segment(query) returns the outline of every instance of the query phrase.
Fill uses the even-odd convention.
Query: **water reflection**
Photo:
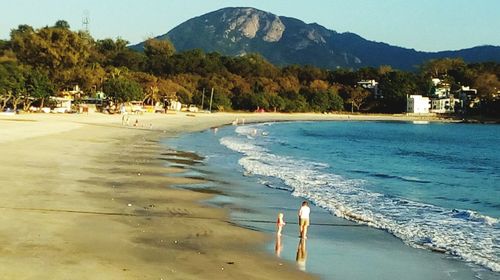
[[[296,260],[298,268],[302,271],[306,271],[307,250],[306,247],[306,240],[305,238],[301,238],[298,245],[296,256]]]
[[[275,252],[276,256],[281,257],[281,253],[283,249],[282,238],[281,234],[276,234],[275,248]]]

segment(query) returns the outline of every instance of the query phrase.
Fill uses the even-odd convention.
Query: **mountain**
[[[333,69],[338,67],[357,68],[368,66],[390,65],[394,68],[409,70],[429,59],[448,57],[461,57],[467,62],[478,62],[493,61],[500,62],[500,46],[482,46],[455,51],[423,52],[391,45],[384,43],[367,40],[353,33],[338,33],[315,23],[309,24],[294,18],[276,15],[252,8],[224,8],[189,20],[177,26],[167,33],[156,38],[159,39],[169,39],[178,51],[200,48],[207,52],[215,51],[225,55],[237,56],[247,53],[259,53],[271,62],[278,65],[299,64],[308,64],[320,67]],[[132,48],[141,50],[144,43],[140,43]]]

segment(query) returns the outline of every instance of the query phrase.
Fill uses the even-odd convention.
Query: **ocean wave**
[[[486,267],[494,271],[500,271],[500,249],[499,245],[500,227],[497,219],[469,210],[449,209],[386,195],[365,189],[366,181],[349,179],[326,171],[328,165],[318,162],[311,162],[274,154],[264,147],[254,139],[248,139],[245,135],[263,127],[248,126],[236,128],[237,136],[222,137],[219,142],[230,149],[243,154],[238,163],[248,172],[252,174],[280,179],[287,188],[269,183],[269,187],[285,189],[293,195],[308,198],[317,205],[330,211],[337,216],[388,231],[402,240],[410,246],[446,253]],[[397,178],[407,180],[424,181],[417,178]]]
[[[369,176],[382,178],[389,179],[397,179],[403,181],[426,184],[431,183],[433,183],[430,181],[421,179],[416,177],[404,176],[391,175],[387,174],[376,173],[372,173],[366,172]]]

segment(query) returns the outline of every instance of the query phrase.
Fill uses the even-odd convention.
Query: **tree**
[[[359,80],[357,73],[351,70],[343,69],[338,69],[336,70],[328,73],[327,78],[330,84],[338,83],[340,84],[352,86],[356,85],[356,84]]]
[[[330,99],[327,91],[318,91],[320,92],[313,93],[312,97],[310,98],[309,103],[311,110],[317,112],[327,112],[330,106]]]
[[[267,61],[264,57],[259,54],[252,53],[243,56],[225,59],[223,63],[229,72],[246,78],[255,77],[263,77],[272,78],[276,77],[280,73],[277,67]]]
[[[121,76],[116,78],[111,78],[105,81],[103,85],[104,92],[116,102],[119,103],[131,101],[136,100],[143,100],[144,95],[141,86],[136,82]]]
[[[70,26],[68,22],[64,20],[60,20],[56,21],[56,22],[54,26],[55,28],[68,29],[69,31],[70,27]]]
[[[284,106],[283,110],[287,112],[303,112],[307,111],[308,105],[306,100],[303,95],[300,94],[296,92],[290,91],[285,91],[287,92],[282,92],[278,95],[283,98],[285,102],[285,106]]]
[[[147,58],[148,71],[155,74],[159,75],[164,74],[166,69],[167,69],[169,58],[175,53],[175,49],[172,43],[168,40],[148,39],[144,44],[144,52]]]
[[[91,60],[95,61],[103,66],[126,67],[134,71],[140,71],[144,70],[146,62],[146,57],[143,53],[136,51],[127,48],[128,41],[119,38],[115,40],[107,38],[109,39],[97,40],[95,46],[92,53]]]
[[[269,106],[274,112],[281,111],[285,108],[285,100],[280,96],[276,94],[270,94],[268,97],[268,102]]]
[[[230,110],[232,107],[231,101],[229,97],[227,92],[220,91],[214,91],[212,108],[216,108],[217,111],[221,111]]]
[[[417,94],[419,93],[418,89],[416,85],[416,78],[414,74],[400,71],[392,71],[394,72],[389,72],[382,76],[379,84],[379,88],[383,94],[384,98],[381,102],[381,107],[378,109],[384,112],[398,113],[406,111],[406,99],[408,95]]]
[[[54,94],[54,86],[45,73],[38,69],[31,69],[27,72],[26,81],[26,95],[23,102],[23,110],[26,111],[30,108],[32,103],[39,100],[39,108],[43,107],[45,100]]]
[[[355,107],[356,107],[356,111],[359,111],[361,106],[366,102],[368,97],[370,96],[370,92],[365,89],[359,86],[354,88],[348,87],[347,88],[348,96],[347,103],[351,103],[352,107],[351,110]]]
[[[299,72],[297,76],[299,80],[302,85],[309,85],[312,81],[317,80],[322,80],[326,79],[326,77],[325,72],[320,69],[320,68],[309,65],[304,65],[306,66],[301,67]]]
[[[18,105],[21,101],[24,96],[25,90],[25,79],[23,71],[19,66],[13,63],[2,63],[0,66],[0,111],[3,111],[8,104],[12,105],[14,110],[16,110]]]
[[[392,67],[389,65],[380,65],[378,69],[378,74],[380,75],[384,75],[388,73],[393,71]]]
[[[98,63],[90,65],[83,67],[74,67],[63,71],[59,74],[60,76],[64,75],[64,79],[66,87],[75,85],[79,85],[81,89],[85,92],[95,92],[102,89],[102,85],[105,79],[106,72]]]
[[[72,68],[86,66],[91,52],[91,43],[87,35],[81,32],[73,32],[66,28],[64,28],[64,24],[60,23],[61,27],[45,27],[35,31],[29,26],[22,25],[11,32],[11,45],[19,61],[32,67],[44,69],[58,88],[64,88],[68,82],[67,79]]]
[[[131,70],[136,71],[143,71],[146,66],[146,58],[144,54],[127,48],[126,49],[118,52],[116,54],[111,60],[110,64],[116,67],[126,67]]]
[[[483,73],[478,75],[474,82],[474,85],[478,91],[478,95],[482,97],[483,99],[488,100],[492,100],[495,95],[500,91],[500,82],[498,76],[494,74],[490,73]]]
[[[344,108],[344,100],[339,96],[337,92],[331,91],[329,91],[329,95],[330,105],[328,110],[331,111],[342,111]]]
[[[193,49],[180,53],[176,53],[168,60],[167,67],[165,71],[170,74],[189,73],[205,76],[212,74],[226,74],[227,70],[222,63],[220,54],[216,53],[212,53],[206,54],[200,49]]]
[[[276,80],[280,87],[280,91],[289,91],[298,92],[300,89],[300,84],[299,79],[294,76],[290,75],[287,75],[279,77]]]
[[[446,76],[450,70],[460,68],[465,66],[463,59],[459,58],[443,58],[439,59],[433,59],[426,62],[421,66],[421,71],[431,77],[438,78],[442,76]]]

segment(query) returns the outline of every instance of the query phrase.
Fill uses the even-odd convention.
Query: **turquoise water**
[[[313,216],[325,223],[343,223],[346,219],[368,227],[335,229],[326,226],[311,232],[311,237],[326,239],[320,247],[331,246],[334,251],[342,245],[328,239],[332,234],[338,237],[360,235],[351,245],[366,256],[381,254],[385,259],[391,257],[379,249],[375,250],[374,244],[386,243],[407,258],[407,262],[436,263],[436,258],[444,264],[427,271],[430,275],[419,275],[431,279],[445,279],[496,278],[500,269],[499,221],[500,213],[500,150],[495,148],[500,139],[500,127],[487,125],[443,124],[416,125],[411,123],[385,122],[296,122],[251,125],[218,129],[217,135],[212,131],[194,134],[169,142],[173,147],[194,151],[208,157],[205,161],[209,168],[224,169],[220,174],[232,174],[234,182],[240,182],[239,193],[254,193],[259,202],[233,198],[240,204],[258,209],[266,208],[262,201],[272,206],[261,214],[239,214],[234,217],[250,220],[264,219],[277,210],[284,211],[287,216],[294,215],[294,197],[309,199],[322,214]],[[309,260],[308,271],[329,277],[328,266],[317,260],[313,263]],[[246,223],[252,227],[272,231],[272,226]],[[298,247],[288,238],[283,242],[288,248]],[[341,262],[338,255],[326,256],[321,257]],[[443,271],[455,271],[452,278],[444,276]],[[390,273],[380,277],[396,277]],[[366,276],[373,275],[367,267]],[[378,241],[366,242],[365,237]],[[445,256],[431,251],[446,252]],[[315,241],[309,241],[309,251]],[[344,277],[354,277],[347,272]],[[363,274],[354,276],[363,278]]]

